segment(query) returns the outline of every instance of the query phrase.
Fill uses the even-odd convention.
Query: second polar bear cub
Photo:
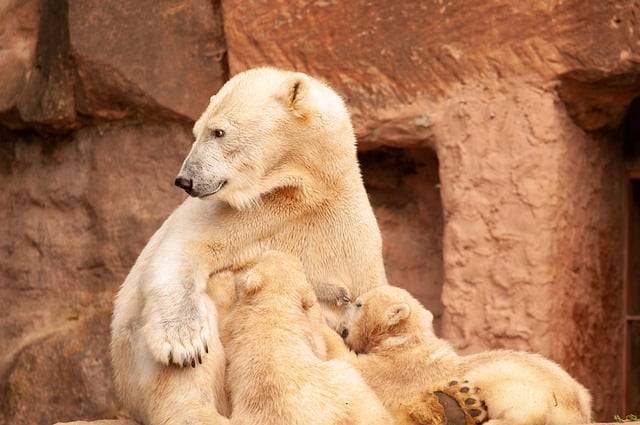
[[[557,364],[539,355],[507,350],[488,351],[464,356],[458,355],[448,343],[435,336],[432,325],[433,315],[404,289],[388,286],[373,289],[359,296],[349,308],[342,331],[346,345],[360,355],[356,355],[338,347],[329,347],[329,352],[345,358],[362,373],[367,383],[371,386],[387,407],[414,398],[429,386],[449,386],[460,387],[460,392],[472,394],[478,390],[453,379],[458,376],[480,387],[480,393],[469,399],[470,408],[477,407],[478,415],[485,406],[476,405],[479,396],[486,404],[490,424],[535,425],[551,425],[589,423],[591,418],[591,398],[589,392]]]
[[[227,382],[232,404],[231,423],[264,425],[275,424],[348,424],[387,425],[394,422],[374,393],[365,383],[357,371],[345,362],[338,360],[325,361],[325,349],[321,331],[325,325],[313,288],[306,279],[301,262],[291,255],[276,251],[268,251],[258,259],[256,264],[237,282],[237,302],[225,320],[223,335],[228,361]]]

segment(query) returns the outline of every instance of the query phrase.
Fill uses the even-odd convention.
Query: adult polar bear
[[[219,339],[215,306],[205,293],[208,279],[216,274],[241,268],[263,250],[274,249],[294,254],[302,260],[306,274],[321,301],[328,307],[344,296],[344,287],[354,297],[375,286],[387,284],[383,265],[380,233],[364,188],[356,154],[355,138],[348,112],[341,98],[326,85],[304,74],[261,67],[238,74],[228,81],[214,97],[194,127],[195,142],[176,180],[191,196],[172,213],[143,250],[126,279],[116,299],[112,329],[112,354],[116,385],[125,406],[137,420],[147,425],[212,424],[223,422],[228,409],[224,388],[224,354]],[[172,364],[192,368],[166,367]]]

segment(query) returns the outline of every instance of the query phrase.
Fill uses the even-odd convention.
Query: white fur
[[[457,354],[449,344],[433,334],[432,314],[404,289],[389,286],[372,289],[358,298],[355,305],[349,306],[350,313],[345,315],[344,329],[348,331],[345,342],[360,355],[345,350],[343,343],[334,337],[327,339],[327,349],[330,357],[343,358],[357,368],[388,409],[392,410],[430,390],[440,390],[457,387],[466,387],[466,391],[457,393],[463,398],[474,396],[463,402],[463,408],[480,410],[479,399],[486,401],[491,425],[509,424],[518,425],[561,425],[589,423],[591,418],[591,398],[588,391],[557,364],[537,354],[504,350],[489,351],[463,356]],[[400,321],[390,320],[388,312],[403,304],[410,305],[410,313]]]
[[[179,174],[193,180],[193,195],[177,208],[150,240],[128,275],[116,299],[112,329],[112,351],[116,385],[124,404],[138,420],[148,425],[171,425],[189,421],[194,424],[218,424],[229,411],[222,383],[224,378],[224,353],[219,339],[216,309],[205,292],[216,293],[216,288],[207,288],[207,282],[221,282],[226,274],[240,269],[265,249],[276,249],[294,254],[302,260],[307,277],[327,309],[337,310],[336,301],[345,291],[355,296],[375,286],[386,284],[380,234],[362,182],[356,155],[355,140],[349,116],[340,97],[324,84],[303,74],[264,68],[245,72],[234,77],[213,97],[209,106],[194,126],[195,142]],[[155,367],[150,364],[186,366],[197,363],[198,356],[204,361],[195,368]],[[214,138],[214,129],[225,129],[224,138]],[[223,180],[227,182],[218,193],[209,195]],[[149,350],[139,350],[142,340]]]

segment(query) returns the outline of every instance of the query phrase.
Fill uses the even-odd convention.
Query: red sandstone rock
[[[416,1],[390,2],[385,1],[315,2],[280,0],[224,0],[225,38],[229,47],[229,66],[232,74],[257,65],[272,65],[302,70],[325,78],[343,92],[353,110],[356,125],[361,141],[384,145],[417,145],[430,136],[430,117],[425,114],[424,102],[431,103],[450,96],[453,90],[480,79],[501,80],[515,77],[527,80],[553,79],[560,74],[575,70],[601,70],[608,72],[627,70],[640,60],[638,43],[638,5],[623,1],[586,3],[578,0],[551,4],[543,0],[524,3],[512,0],[486,1],[468,0],[443,3]]]
[[[600,130],[604,128],[616,129],[621,125],[629,105],[634,98],[640,94],[640,63],[623,73],[608,73],[594,70],[569,72],[561,77],[558,87],[558,94],[565,104],[568,112],[577,124],[587,130]]]
[[[0,144],[0,177],[3,189],[0,199],[0,315],[0,391],[3,395],[0,424],[32,424],[116,416],[118,409],[112,386],[109,350],[109,328],[113,296],[146,241],[169,213],[185,196],[171,184],[191,141],[190,127],[172,124],[160,125],[108,125],[76,132],[73,137],[44,140],[37,137],[19,138]]]
[[[40,10],[38,1],[33,0],[29,1],[13,0],[4,2],[0,7],[0,27],[2,31],[0,35],[0,48],[3,53],[0,57],[0,100],[0,113],[9,110],[15,106],[27,80],[27,75],[32,66],[35,55]]]
[[[66,15],[65,2],[43,1],[30,0],[26,2],[9,1],[6,9],[2,10],[2,18],[7,24],[7,30],[3,35],[10,43],[9,53],[0,64],[4,80],[9,83],[1,83],[0,104],[0,121],[12,127],[20,127],[27,123],[59,130],[72,127],[76,119],[73,88],[74,83],[70,59],[67,53],[68,42],[65,21]]]
[[[81,126],[91,119],[120,119],[133,116],[160,119],[194,120],[206,105],[209,98],[225,81],[225,65],[222,61],[225,51],[218,5],[205,0],[124,2],[33,0],[22,2],[10,0],[0,10],[0,23],[3,29],[0,39],[0,46],[7,51],[0,56],[0,123],[16,129],[30,126],[58,131],[67,131]]]
[[[632,2],[533,1],[526,4],[513,0],[433,2],[411,1],[294,2],[254,0],[222,1],[231,73],[262,64],[295,68],[327,79],[344,94],[354,113],[365,182],[383,232],[385,254],[390,282],[409,288],[441,317],[443,335],[464,351],[502,347],[537,350],[561,362],[594,392],[597,416],[604,419],[619,411],[621,239],[621,143],[609,129],[617,127],[630,99],[638,94],[639,6]],[[170,184],[192,140],[187,120],[194,119],[225,76],[224,48],[217,3],[200,0],[124,2],[5,1],[0,7],[0,122],[5,126],[72,132],[66,136],[19,134],[0,129],[0,348],[0,356],[0,424],[35,424],[118,416],[108,365],[108,326],[112,297],[147,239],[184,196]],[[379,146],[394,146],[404,151],[379,150]]]
[[[163,111],[195,120],[208,103],[209,98],[224,83],[225,71],[222,61],[225,50],[222,35],[219,6],[208,0],[147,0],[132,2],[106,2],[99,0],[69,1],[69,29],[70,49],[77,66],[78,78],[77,109],[84,114],[114,119],[142,111],[156,116]]]
[[[136,425],[136,423],[132,421],[128,420],[101,420],[97,421],[90,422],[80,421],[61,423],[61,422],[54,425]]]

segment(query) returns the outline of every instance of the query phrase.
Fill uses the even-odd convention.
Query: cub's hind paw
[[[471,425],[476,424],[481,424],[485,422],[489,419],[487,407],[484,401],[481,397],[481,392],[479,388],[465,380],[455,379],[448,383],[446,387],[440,391],[455,399],[465,414],[467,420],[467,424]]]

